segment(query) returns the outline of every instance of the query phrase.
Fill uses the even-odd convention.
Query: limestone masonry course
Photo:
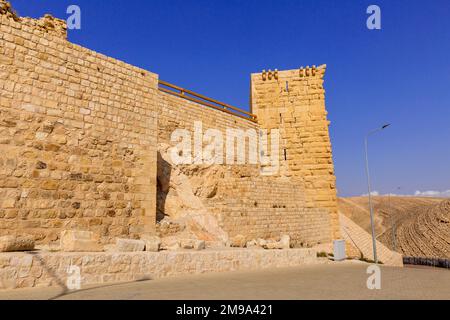
[[[323,84],[326,65],[283,71],[267,71],[251,75],[251,112],[257,116],[257,121],[247,120],[159,90],[157,75],[69,42],[65,22],[47,15],[40,19],[19,17],[5,0],[0,0],[0,236],[32,236],[39,247],[60,244],[62,233],[68,230],[92,233],[92,237],[105,246],[115,244],[118,238],[139,240],[146,236],[159,236],[170,240],[161,242],[161,247],[172,247],[176,239],[205,240],[207,245],[231,243],[233,238],[240,237],[244,243],[260,240],[278,241],[288,235],[292,247],[309,247],[340,238],[335,181]],[[192,130],[195,121],[202,121],[204,129],[279,129],[281,133],[280,170],[276,175],[261,176],[259,165],[233,166],[173,165],[166,156],[172,131],[181,128]],[[93,239],[73,239],[79,243]]]
[[[5,253],[0,256],[0,268],[10,277],[0,278],[0,289],[13,289],[22,288],[58,286],[65,288],[68,277],[67,269],[71,266],[80,266],[83,285],[138,281],[190,274],[201,274],[209,272],[222,272],[244,270],[257,270],[313,264],[317,263],[315,250],[309,249],[275,250],[237,249],[235,250],[210,250],[199,252],[161,252],[157,253],[141,252],[106,253],[61,253],[57,255],[49,253],[29,254]]]

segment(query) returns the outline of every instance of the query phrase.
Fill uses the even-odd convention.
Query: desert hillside
[[[450,200],[438,198],[398,197],[384,197],[373,197],[373,201],[375,214],[375,220],[377,239],[390,248],[409,256],[420,256],[431,257],[450,258]],[[347,216],[367,231],[370,232],[370,217],[368,207],[368,201],[367,197],[356,197],[352,198],[339,198],[339,208],[340,212]]]

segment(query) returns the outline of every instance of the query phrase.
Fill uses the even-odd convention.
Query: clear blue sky
[[[396,192],[410,194],[418,190],[450,190],[450,0],[419,1],[415,0],[392,1],[324,0],[124,0],[11,0],[20,15],[39,17],[48,12],[60,18],[67,18],[66,9],[69,4],[78,4],[82,11],[82,29],[69,32],[70,41],[157,73],[165,80],[246,109],[249,101],[249,74],[264,69],[290,69],[308,65],[327,64],[326,89],[339,194],[344,196],[366,194],[364,165],[363,138],[366,132],[388,122],[392,123],[392,128],[372,138],[370,145],[371,170],[373,177],[373,189],[383,193]],[[382,12],[382,31],[371,31],[366,28],[366,8],[371,4],[380,5]]]

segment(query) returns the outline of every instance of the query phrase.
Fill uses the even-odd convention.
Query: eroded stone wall
[[[40,244],[56,241],[62,229],[92,230],[99,234],[105,243],[117,236],[128,237],[137,237],[144,232],[155,232],[156,199],[157,83],[158,79],[156,75],[73,44],[67,41],[64,22],[47,16],[39,20],[18,17],[2,7],[0,21],[0,235],[20,233],[33,234]]]

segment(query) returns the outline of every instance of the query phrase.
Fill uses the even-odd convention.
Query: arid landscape
[[[377,239],[391,249],[401,253],[406,256],[423,257],[450,258],[450,199],[432,198],[388,196],[373,197],[373,200]],[[339,198],[339,208],[340,212],[347,216],[367,231],[371,233],[369,209],[367,197],[356,197],[352,198]]]

